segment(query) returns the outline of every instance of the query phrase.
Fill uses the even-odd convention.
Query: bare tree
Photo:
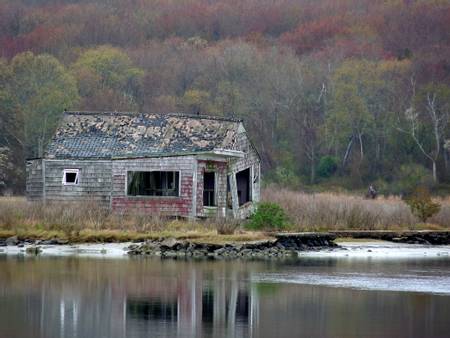
[[[310,92],[298,96],[295,105],[295,109],[292,109],[292,118],[298,129],[298,134],[304,153],[309,161],[310,165],[310,183],[313,184],[316,180],[316,166],[319,154],[321,144],[319,135],[318,134],[320,125],[323,123],[323,108],[325,97],[327,94],[327,88],[325,82],[322,82],[321,86],[317,86],[317,88],[311,88]]]
[[[425,89],[425,98],[422,110],[416,109],[414,103],[405,111],[405,117],[408,124],[407,128],[397,128],[401,131],[410,135],[420,151],[432,163],[433,181],[437,184],[437,161],[440,155],[443,142],[444,131],[449,122],[449,112],[448,105],[437,101],[445,101],[447,98],[444,91],[448,91],[448,88],[445,89],[433,86],[427,86]],[[431,135],[427,133],[420,133],[420,129],[423,125],[425,121],[430,127]],[[411,79],[413,103],[415,99],[415,80]],[[431,136],[432,136],[432,142],[428,142]],[[427,143],[432,145],[427,148]]]

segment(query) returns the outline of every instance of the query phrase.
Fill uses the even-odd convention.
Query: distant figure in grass
[[[377,192],[373,185],[370,185],[368,189],[367,196],[367,198],[374,199],[376,199],[377,195]]]

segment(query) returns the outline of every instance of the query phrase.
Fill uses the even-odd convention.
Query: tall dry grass
[[[418,225],[419,221],[413,216],[408,206],[398,197],[380,197],[375,200],[370,200],[358,195],[326,193],[309,194],[271,187],[262,190],[263,200],[277,203],[285,209],[294,226],[294,230],[303,231],[351,229],[371,230],[400,229],[415,229],[420,228],[437,229],[450,229],[450,197],[437,200],[442,205],[439,213],[430,219],[427,225]],[[93,201],[66,204],[62,203],[46,203],[30,202],[22,197],[0,197],[0,230],[49,231],[59,231],[69,235],[74,233],[111,230],[118,232],[122,231],[144,233],[176,233],[180,235],[187,232],[217,232],[221,234],[231,234],[240,225],[236,222],[212,219],[199,222],[190,222],[186,220],[177,220],[165,218],[158,215],[128,214],[113,214]]]
[[[419,222],[411,212],[409,208],[400,198],[395,196],[387,197],[379,197],[374,200],[367,199],[362,196],[346,194],[323,193],[309,194],[282,189],[275,187],[268,187],[262,191],[262,200],[277,203],[283,207],[294,224],[297,230],[324,230],[355,229],[376,230],[399,229],[416,229]],[[427,228],[450,228],[450,198],[436,200],[442,205],[439,213],[428,220],[429,224],[419,226]]]
[[[30,202],[22,197],[0,197],[0,230],[33,229],[52,231],[55,230],[70,233],[88,229],[96,231],[101,230],[118,230],[142,232],[181,231],[192,231],[201,228],[207,230],[212,230],[212,224],[205,222],[201,225],[193,222],[181,221],[176,219],[163,217],[157,215],[135,214],[127,214],[111,213],[108,209],[93,201],[88,201],[76,203],[50,203]]]
[[[64,239],[73,242],[121,242],[159,238],[173,237],[183,239],[197,240],[201,242],[224,243],[266,239],[265,235],[261,233],[252,233],[239,231],[234,233],[239,223],[222,219],[210,219],[194,222],[183,219],[166,218],[158,215],[130,214],[114,214],[92,201],[88,201],[81,203],[44,203],[28,202],[25,198],[9,197],[0,197],[0,239],[12,236],[17,236],[22,239]]]

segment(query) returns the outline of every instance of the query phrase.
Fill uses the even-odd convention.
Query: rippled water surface
[[[68,257],[48,257],[28,258],[21,256],[0,256],[0,338],[57,337],[318,337],[450,337],[450,261],[449,257],[390,260],[377,259],[322,257],[283,261],[185,261],[150,259],[111,259]]]

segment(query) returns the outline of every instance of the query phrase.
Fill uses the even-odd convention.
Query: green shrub
[[[422,186],[417,189],[404,201],[410,206],[411,212],[423,222],[426,222],[428,218],[432,217],[434,215],[439,212],[441,207],[440,204],[432,201],[428,188]]]
[[[282,207],[275,203],[263,202],[258,205],[256,212],[251,216],[250,221],[246,224],[246,228],[254,230],[280,230],[285,228],[289,226],[289,219]]]
[[[331,156],[325,156],[320,159],[317,169],[317,172],[318,176],[323,178],[327,178],[333,175],[336,171],[338,166],[337,165],[337,161],[335,157]]]

